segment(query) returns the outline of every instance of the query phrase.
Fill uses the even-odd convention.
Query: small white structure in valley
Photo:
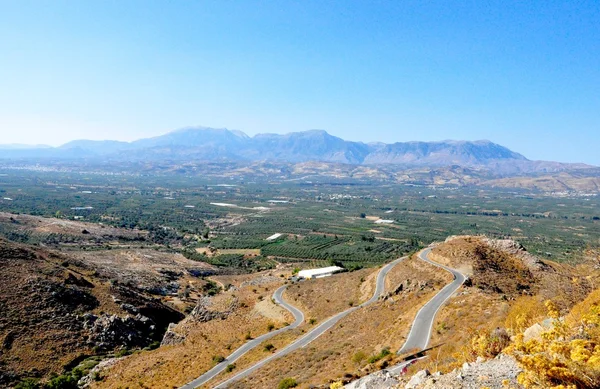
[[[394,220],[379,219],[375,221],[375,224],[393,224],[394,222]]]
[[[297,276],[298,278],[309,279],[321,278],[331,276],[335,273],[345,270],[343,268],[336,266],[330,266],[330,267],[302,270],[298,272]]]
[[[267,241],[271,241],[277,239],[283,235],[282,233],[276,233],[266,238]]]

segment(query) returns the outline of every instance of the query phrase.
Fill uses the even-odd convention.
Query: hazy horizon
[[[206,1],[194,3],[116,2],[21,1],[0,3],[0,48],[7,58],[0,63],[0,126],[3,135],[0,143],[45,144],[56,146],[78,139],[129,141],[156,136],[197,123],[216,128],[238,129],[252,136],[258,133],[289,133],[317,128],[344,139],[365,142],[393,142],[489,139],[533,159],[600,164],[597,145],[600,141],[600,24],[600,8],[595,1],[569,2],[499,2],[452,5],[442,2],[314,2]]]

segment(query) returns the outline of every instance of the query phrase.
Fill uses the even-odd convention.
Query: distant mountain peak
[[[250,137],[242,131],[200,126],[192,126],[178,129],[163,135],[130,142],[78,140],[70,142],[58,148],[27,150],[2,150],[0,158],[24,157],[33,158],[107,158],[111,160],[152,161],[166,160],[177,161],[238,161],[331,162],[350,164],[379,165],[397,165],[409,167],[436,167],[459,166],[466,168],[485,168],[494,170],[513,171],[537,170],[540,165],[547,169],[555,169],[554,165],[535,164],[520,154],[488,140],[450,140],[431,142],[420,141],[388,143],[377,142],[371,143],[351,142],[330,134],[326,130],[319,129],[283,134],[260,134]]]

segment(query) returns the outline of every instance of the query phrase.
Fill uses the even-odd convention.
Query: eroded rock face
[[[429,281],[415,281],[407,279],[402,282],[394,289],[381,297],[384,300],[386,300],[402,293],[409,293],[417,291],[421,291],[432,287]]]
[[[513,240],[507,239],[494,239],[484,238],[482,241],[491,247],[517,257],[522,260],[523,264],[531,271],[541,271],[551,269],[548,265],[544,264],[540,259],[526,251],[526,249],[519,243]]]
[[[197,304],[190,314],[188,318],[201,322],[205,322],[217,319],[225,319],[237,309],[238,305],[238,300],[234,298],[226,309],[221,311],[215,310],[210,310],[211,302],[210,297],[204,297],[199,299]]]
[[[122,317],[115,315],[103,315],[99,316],[89,313],[83,316],[84,328],[89,331],[88,343],[103,350],[111,350],[115,348],[124,346],[128,348],[141,347],[145,347],[154,341],[155,332],[155,326],[153,321],[147,317],[140,314]]]
[[[163,337],[163,339],[161,342],[161,346],[175,345],[183,343],[185,340],[185,336],[182,335],[175,332],[176,324],[172,323],[171,323],[168,328]]]

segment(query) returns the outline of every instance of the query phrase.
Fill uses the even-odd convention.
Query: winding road
[[[239,372],[226,380],[215,387],[215,389],[220,389],[225,388],[230,384],[247,376],[274,360],[306,346],[316,339],[328,330],[344,317],[356,310],[376,302],[385,290],[385,279],[390,270],[397,264],[407,257],[402,257],[386,265],[379,271],[376,281],[376,287],[372,297],[367,301],[357,306],[334,315],[318,325],[303,336],[275,353],[246,369]],[[224,361],[195,380],[180,388],[183,389],[192,389],[207,382],[224,370],[227,365],[232,363],[239,358],[245,353],[256,346],[261,342],[273,336],[273,333],[268,333],[247,343],[232,354]],[[283,328],[277,331],[283,331],[288,329],[297,327],[304,319],[302,313],[296,308],[284,302],[280,295],[285,289],[285,285],[276,291],[279,297],[274,296],[276,301],[290,311],[295,316],[296,320],[293,325]],[[302,315],[301,320],[297,314]]]
[[[274,292],[273,297],[276,303],[288,310],[294,317],[294,322],[290,325],[262,335],[249,341],[236,350],[223,361],[196,379],[181,387],[180,389],[193,389],[207,382],[212,379],[224,370],[225,370],[228,365],[233,363],[246,353],[264,341],[284,331],[298,327],[304,320],[304,314],[300,310],[284,301],[282,295],[287,286],[288,285],[283,285]]]
[[[428,248],[418,253],[418,258],[424,261],[449,272],[454,276],[454,280],[440,291],[419,310],[414,320],[405,343],[398,353],[403,353],[410,350],[422,350],[426,348],[429,342],[436,314],[444,304],[460,287],[466,279],[465,275],[453,269],[432,261],[428,257],[432,248]],[[213,388],[222,389],[232,383],[248,376],[272,361],[308,345],[332,327],[344,317],[356,310],[376,302],[383,294],[385,290],[385,280],[387,275],[393,267],[407,257],[402,257],[384,266],[377,275],[376,286],[373,296],[367,301],[358,306],[350,308],[331,317],[324,321],[300,338],[278,351],[248,368],[237,373]],[[286,288],[286,284],[274,292],[275,302],[291,312],[295,319],[293,324],[261,336],[246,343],[235,351],[223,361],[201,376],[180,388],[181,389],[193,389],[211,380],[224,370],[228,365],[233,363],[246,353],[264,341],[284,331],[298,327],[304,320],[304,314],[295,307],[285,302],[282,297],[282,293]],[[407,361],[386,370],[398,374],[408,365],[415,361]]]
[[[412,350],[416,350],[420,351],[426,349],[429,343],[436,314],[444,304],[462,285],[466,281],[466,276],[456,270],[440,264],[429,259],[431,248],[427,248],[419,253],[418,258],[428,263],[443,269],[449,272],[454,276],[454,280],[440,291],[419,310],[414,320],[407,338],[403,346],[397,353],[400,354]],[[401,372],[403,368],[415,361],[408,361],[387,369],[389,371],[397,374]]]

